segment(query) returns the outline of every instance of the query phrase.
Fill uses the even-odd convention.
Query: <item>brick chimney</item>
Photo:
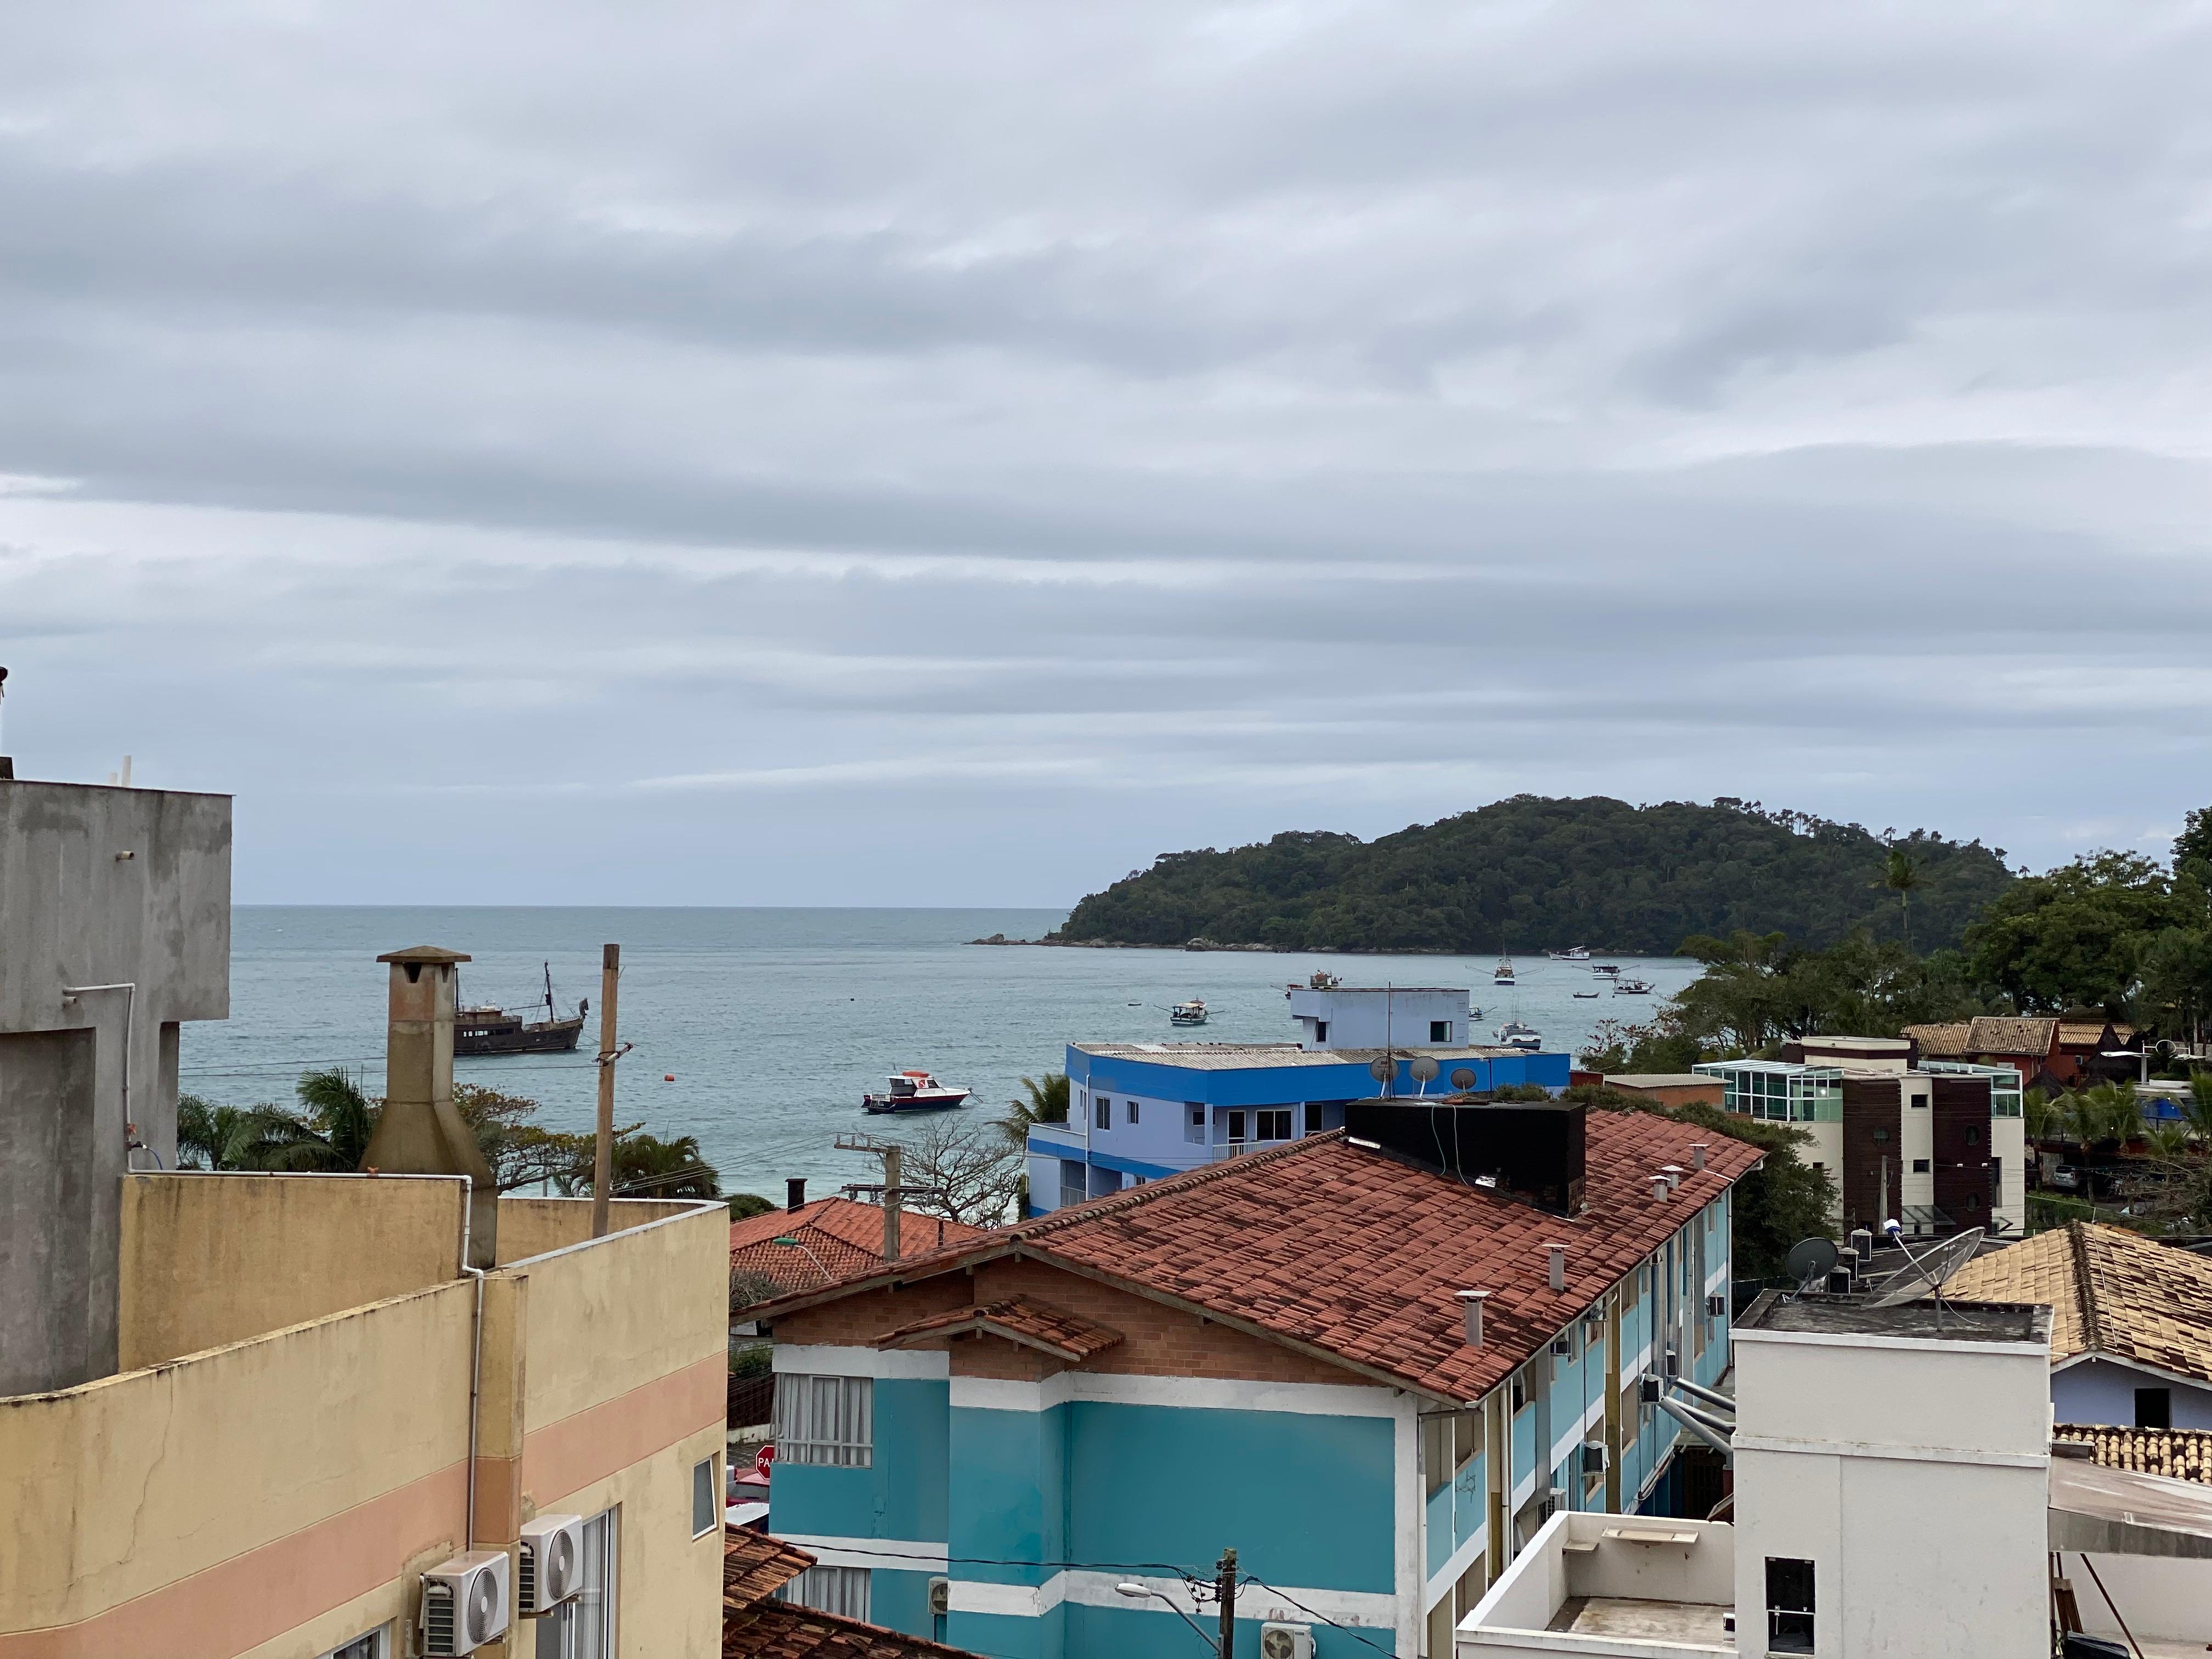
[[[386,1100],[362,1165],[385,1173],[465,1175],[472,1182],[468,1265],[486,1269],[495,1267],[498,1199],[495,1178],[471,1131],[453,1104],[453,1031],[457,997],[456,965],[471,959],[466,955],[435,947],[420,946],[378,957],[390,969]]]

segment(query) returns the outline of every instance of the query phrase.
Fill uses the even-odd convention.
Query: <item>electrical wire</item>
[[[1387,1648],[1370,1639],[1357,1627],[1344,1625],[1319,1613],[1280,1589],[1255,1577],[1239,1572],[1239,1583],[1253,1584],[1282,1599],[1315,1621],[1341,1632],[1380,1653],[1395,1656],[1395,1647]]]

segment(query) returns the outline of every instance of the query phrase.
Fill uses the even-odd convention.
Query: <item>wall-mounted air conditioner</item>
[[[452,1558],[422,1576],[422,1629],[425,1659],[458,1659],[501,1638],[509,1627],[510,1559],[504,1551],[471,1551]]]
[[[1669,1378],[1678,1377],[1680,1374],[1680,1356],[1676,1350],[1671,1347],[1666,1350],[1664,1357],[1664,1375]]]
[[[541,1515],[521,1525],[517,1573],[519,1611],[526,1618],[543,1615],[583,1589],[584,1517],[572,1515]]]
[[[949,1577],[940,1576],[929,1578],[927,1582],[927,1605],[932,1615],[945,1615],[949,1613]]]
[[[1261,1659],[1313,1659],[1314,1645],[1310,1626],[1268,1621],[1261,1626],[1260,1646]]]
[[[1728,1299],[1725,1294],[1716,1293],[1706,1296],[1706,1312],[1709,1317],[1718,1318],[1726,1316],[1729,1311]]]
[[[1647,1373],[1638,1379],[1638,1397],[1640,1404],[1653,1405],[1658,1403],[1662,1397],[1662,1385],[1660,1379]]]
[[[1586,1475],[1599,1474],[1607,1472],[1610,1466],[1609,1447],[1602,1441],[1593,1439],[1582,1443],[1581,1471]]]
[[[1552,1487],[1547,1490],[1541,1508],[1541,1515],[1546,1520],[1568,1508],[1570,1492],[1565,1487]]]

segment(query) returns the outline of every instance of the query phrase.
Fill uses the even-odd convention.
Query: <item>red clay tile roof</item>
[[[806,1291],[881,1267],[883,1209],[840,1196],[811,1201],[797,1212],[777,1209],[732,1223],[730,1231],[731,1272],[756,1274],[776,1286],[778,1295]],[[981,1237],[985,1230],[908,1211],[902,1216],[901,1254],[915,1255]],[[774,1243],[781,1237],[794,1237],[804,1248]]]
[[[1122,1333],[1029,1297],[1017,1297],[980,1306],[954,1309],[906,1325],[878,1340],[878,1347],[907,1346],[975,1330],[1042,1350],[1070,1363],[1079,1363],[1123,1340]]]
[[[721,1655],[724,1659],[978,1659],[969,1651],[769,1598],[817,1561],[813,1555],[769,1535],[743,1528],[726,1528]]]
[[[2047,1056],[2055,1041],[2058,1021],[2053,1017],[1984,1017],[1972,1019],[1965,1048],[1969,1054],[1985,1054],[2040,1058]]]
[[[1017,1255],[1131,1286],[1443,1400],[1473,1401],[1504,1379],[1762,1158],[1752,1145],[1650,1113],[1591,1110],[1587,1121],[1585,1211],[1568,1218],[1346,1143],[1342,1131],[1315,1136],[1073,1206],[900,1265],[896,1277],[906,1283],[988,1256]],[[1486,1290],[1484,1347],[1466,1347],[1459,1290]],[[815,1293],[794,1294],[767,1311],[813,1304],[886,1280],[880,1272]],[[1670,1201],[1650,1196],[1650,1174],[1668,1163],[1688,1170]],[[1548,1290],[1547,1243],[1567,1244],[1565,1291]],[[1708,1144],[1707,1169],[1691,1172],[1694,1142]]]
[[[723,1601],[726,1611],[748,1607],[771,1594],[817,1563],[814,1556],[772,1536],[742,1528],[726,1527],[723,1573]]]
[[[2162,1430],[2118,1426],[2059,1425],[2053,1430],[2054,1441],[2086,1443],[2092,1448],[2098,1466],[2212,1485],[2212,1432],[2185,1430]]]

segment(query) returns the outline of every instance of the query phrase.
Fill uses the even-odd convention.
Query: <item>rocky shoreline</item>
[[[1000,933],[967,941],[975,945],[1054,947],[1077,949],[1133,949],[1254,953],[1297,954],[1452,955],[1451,951],[1437,949],[1400,948],[1385,951],[1325,945],[1289,947],[1255,943],[1225,943],[1202,938],[1194,939],[1179,946],[1120,940],[1071,939],[1052,935],[1035,939],[1012,939]]]

